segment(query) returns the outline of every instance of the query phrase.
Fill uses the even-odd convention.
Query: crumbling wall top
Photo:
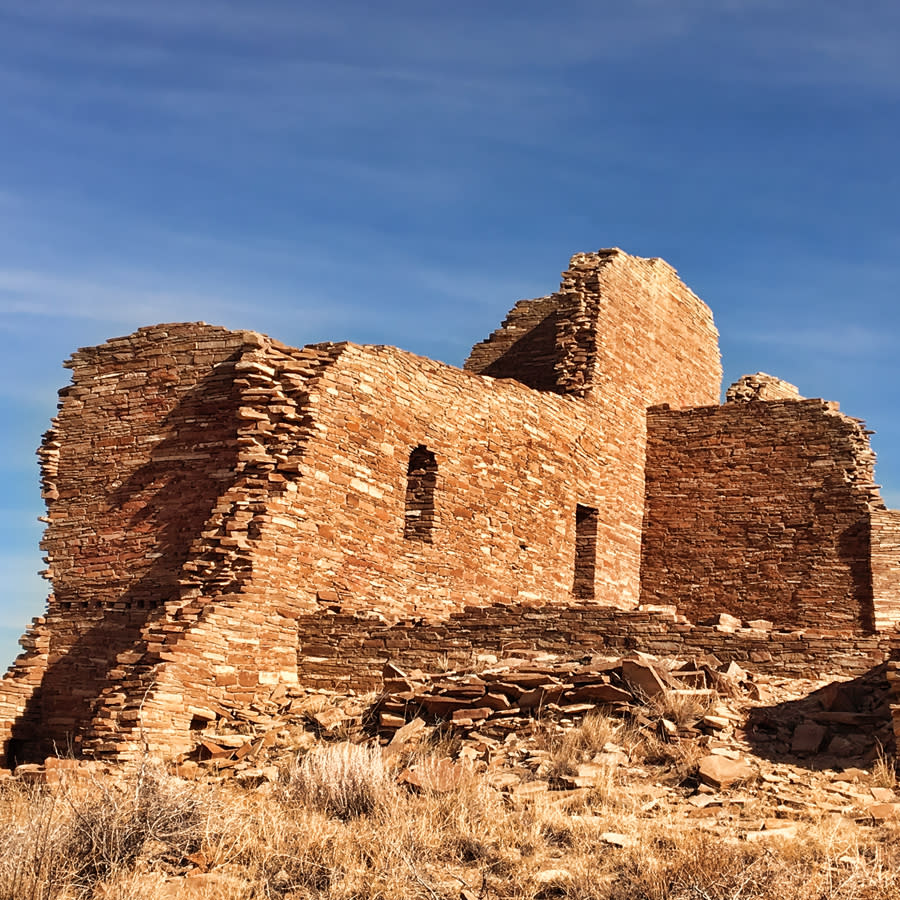
[[[801,396],[797,387],[781,379],[763,372],[743,376],[729,387],[726,394],[726,402],[741,402],[787,400],[799,400],[806,399]]]
[[[499,378],[512,378],[536,389],[605,403],[617,398],[642,409],[665,401],[680,407],[717,403],[722,385],[717,333],[710,308],[679,279],[676,270],[662,259],[631,256],[616,247],[572,256],[557,293],[517,303],[497,330],[474,347],[464,366],[467,370]]]

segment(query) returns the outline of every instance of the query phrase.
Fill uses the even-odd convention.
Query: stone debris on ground
[[[376,705],[379,732],[393,740],[415,721],[450,726],[456,734],[465,736],[478,757],[490,756],[489,750],[520,729],[530,727],[536,718],[563,728],[577,723],[594,710],[613,712],[639,709],[649,700],[665,693],[675,701],[696,702],[721,714],[708,716],[686,728],[692,736],[732,726],[735,714],[710,702],[718,696],[759,695],[752,678],[733,663],[725,668],[713,657],[668,666],[643,653],[626,658],[589,657],[570,662],[551,655],[513,657],[497,662],[479,672],[453,671],[430,676],[418,669],[407,673],[388,663],[384,672],[384,693]],[[677,726],[664,718],[662,728],[671,731],[670,737],[677,738]]]
[[[247,790],[270,790],[295,759],[322,743],[379,741],[398,783],[413,791],[444,794],[477,775],[514,805],[550,802],[571,815],[580,815],[591,796],[608,789],[630,796],[642,816],[667,817],[687,827],[739,831],[750,841],[795,837],[800,824],[826,816],[863,826],[900,827],[900,797],[885,776],[893,750],[887,684],[882,666],[864,677],[844,682],[795,680],[749,673],[733,663],[725,666],[713,657],[668,661],[637,653],[624,658],[586,657],[575,659],[518,650],[518,654],[478,669],[428,673],[385,665],[383,693],[365,696],[278,689],[262,697],[241,717],[208,719],[196,735],[195,748],[174,762],[172,772],[182,778],[227,779]],[[628,741],[611,739],[561,767],[553,750],[590,715],[602,714],[669,748],[669,761],[633,757]],[[88,780],[115,773],[117,767],[105,762],[50,758],[42,765],[24,765],[3,777],[57,786],[71,779]],[[619,847],[628,837],[610,832],[604,840]],[[672,766],[675,758],[689,761],[687,766]]]

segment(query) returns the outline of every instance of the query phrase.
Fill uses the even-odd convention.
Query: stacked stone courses
[[[890,579],[873,592],[873,572],[881,561],[872,552],[872,514],[883,509],[873,477],[874,455],[868,447],[868,434],[859,421],[841,414],[834,405],[818,400],[779,401],[734,403],[685,411],[651,408],[648,412],[647,492],[642,573],[642,600],[649,603],[671,603],[690,618],[709,612],[709,596],[716,597],[719,610],[738,616],[768,618],[782,626],[870,631],[896,621],[897,579]]]
[[[874,459],[863,423],[763,372],[740,379],[720,407],[721,364],[712,313],[663,260],[637,258],[613,249],[574,255],[556,293],[517,303],[497,331],[475,346],[462,370],[391,348],[329,342],[294,349],[258,333],[190,323],[153,326],[72,355],[72,384],[60,391],[59,412],[39,451],[47,511],[43,548],[53,589],[45,613],[22,638],[23,652],[0,684],[0,749],[9,762],[39,759],[55,750],[123,760],[188,752],[198,731],[215,720],[248,717],[260,697],[287,688],[376,687],[385,661],[430,666],[516,646],[570,653],[638,650],[669,655],[712,654],[770,671],[856,674],[889,657],[900,612],[900,513],[885,509],[873,480]]]

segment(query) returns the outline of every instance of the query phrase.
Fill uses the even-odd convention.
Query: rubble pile
[[[375,706],[379,733],[391,739],[417,718],[427,725],[447,725],[454,733],[490,747],[523,729],[528,729],[536,718],[560,730],[577,724],[585,715],[598,709],[611,713],[628,714],[646,726],[654,722],[639,711],[654,698],[665,695],[671,703],[693,704],[708,711],[693,721],[663,726],[669,737],[676,739],[679,726],[684,737],[727,727],[740,718],[727,709],[713,706],[718,696],[760,695],[752,679],[736,664],[723,665],[713,657],[668,665],[642,653],[624,658],[588,657],[572,662],[548,655],[513,657],[497,662],[479,672],[452,671],[430,676],[419,669],[406,673],[390,663],[384,668],[384,694]]]
[[[747,729],[757,753],[773,758],[796,758],[815,761],[818,768],[833,766],[848,758],[872,760],[880,754],[894,755],[895,741],[892,725],[891,689],[887,664],[881,664],[860,677],[847,682],[833,681],[806,695],[789,696],[776,705],[752,709],[749,714]]]
[[[428,673],[386,665],[382,693],[364,696],[276,687],[236,714],[221,709],[195,715],[195,747],[176,761],[173,772],[181,777],[232,781],[245,789],[272,789],[299,758],[321,744],[379,742],[398,783],[413,791],[449,793],[478,776],[514,804],[548,802],[575,814],[608,796],[632,804],[638,814],[725,828],[737,823],[748,836],[792,836],[797,822],[827,815],[871,825],[900,821],[900,802],[893,773],[888,681],[883,666],[854,681],[834,682],[798,680],[749,673],[711,657],[669,661],[637,653],[619,659],[595,656],[572,659],[530,651],[516,651],[515,657],[482,659],[479,668]],[[19,766],[14,777],[50,785],[115,773],[108,763],[48,759],[44,765]]]
[[[870,824],[900,820],[900,805],[889,760],[893,745],[883,666],[854,681],[824,683],[749,674],[732,663],[725,667],[713,657],[672,662],[639,654],[627,658],[566,661],[552,657],[505,659],[479,672],[448,672],[432,675],[386,667],[385,692],[376,706],[378,730],[387,742],[386,752],[400,755],[437,734],[450,737],[448,755],[436,766],[411,765],[397,779],[419,789],[449,790],[465,776],[466,766],[481,773],[515,803],[544,800],[574,809],[598,792],[629,796],[642,815],[665,815],[698,823],[746,823],[746,839],[795,836],[798,820],[828,816]],[[571,741],[592,710],[622,723],[601,746]],[[575,752],[561,751],[569,741]],[[762,824],[749,824],[762,814]]]

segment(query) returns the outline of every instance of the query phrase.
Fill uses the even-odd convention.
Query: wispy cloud
[[[114,323],[130,323],[136,321],[168,321],[199,313],[226,316],[248,311],[249,305],[200,295],[142,288],[133,284],[119,284],[30,270],[0,269],[0,315],[47,317],[55,319],[88,319]]]
[[[683,31],[685,16],[658,2],[632,4],[633,9],[607,8],[599,16],[596,5],[585,0],[565,0],[553,7],[527,1],[514,4],[506,1],[495,4],[494,15],[485,16],[482,5],[464,1],[449,7],[427,9],[411,0],[384,3],[377,7],[350,0],[338,7],[320,0],[309,0],[301,6],[266,0],[248,6],[214,0],[197,0],[189,4],[162,1],[152,4],[124,4],[109,0],[80,0],[76,3],[59,0],[34,0],[7,13],[11,22],[71,27],[107,23],[133,27],[144,35],[184,33],[243,42],[265,40],[273,49],[306,41],[313,50],[321,41],[355,42],[358,37],[368,36],[358,52],[419,61],[471,61],[498,67],[511,64],[552,65],[562,61],[597,57],[626,42],[631,46],[650,43],[660,35]],[[538,57],[535,51],[554,45],[557,53]],[[634,28],[635,20],[644,27]]]
[[[415,317],[411,329],[405,305],[392,304],[384,298],[392,271],[404,279],[404,299],[429,297],[429,305],[496,302],[499,294],[516,294],[511,284],[497,283],[487,272],[482,280],[475,277],[455,279],[449,269],[423,264],[410,257],[386,251],[383,259],[370,249],[368,254],[334,252],[310,263],[315,274],[308,279],[320,283],[329,271],[341,266],[344,281],[331,296],[312,287],[292,288],[291,284],[305,284],[302,262],[292,276],[282,275],[280,286],[262,289],[258,286],[224,286],[230,278],[222,272],[223,294],[192,290],[173,275],[171,289],[150,287],[160,278],[155,274],[85,274],[65,271],[0,269],[0,331],[15,332],[25,322],[52,322],[56,331],[65,320],[95,323],[91,331],[106,337],[155,322],[199,320],[232,327],[247,327],[267,331],[279,339],[304,343],[314,340],[347,338],[371,342],[410,343],[421,328],[422,317]],[[213,255],[241,254],[252,260],[254,251],[223,239],[183,236],[188,245],[202,246]],[[369,280],[375,272],[377,282],[371,295],[354,287]],[[271,262],[279,253],[277,246],[255,251]],[[45,391],[33,389],[35,406],[46,402]],[[34,333],[25,333],[22,339],[35,340]]]
[[[775,329],[768,331],[750,331],[742,333],[736,340],[757,344],[762,344],[834,356],[867,356],[893,350],[897,347],[897,336],[889,332],[864,327],[854,324],[836,323],[834,327],[826,329],[822,328]]]
[[[864,15],[853,6],[831,0],[785,4],[771,0],[640,0],[627,4],[597,4],[588,0],[564,0],[551,6],[527,0],[493,3],[492,15],[486,15],[481,3],[465,2],[428,9],[409,0],[372,5],[349,0],[339,6],[319,0],[298,5],[270,0],[240,5],[220,0],[197,0],[188,4],[162,0],[151,4],[123,3],[112,0],[32,0],[0,10],[10,28],[25,29],[30,40],[55,38],[54,30],[67,29],[74,40],[55,45],[61,55],[78,53],[98,24],[126,29],[128,41],[147,55],[148,49],[175,35],[226,42],[231,52],[251,44],[265,44],[271,57],[299,54],[315,58],[324,45],[333,50],[352,44],[360,61],[387,60],[437,68],[451,66],[457,71],[519,69],[544,71],[624,56],[657,45],[682,46],[687,40],[711,53],[720,48],[729,51],[730,77],[867,83],[882,89],[895,89],[900,60],[895,51],[900,30],[900,16],[895,4],[878,3]],[[91,49],[121,56],[122,46],[99,45]],[[732,44],[747,52],[736,59]]]

